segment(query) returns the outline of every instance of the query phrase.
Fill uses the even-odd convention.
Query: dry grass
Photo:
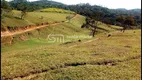
[[[54,45],[42,46],[37,48],[22,50],[23,51],[8,52],[2,53],[2,75],[3,79],[8,78],[13,78],[22,76],[26,76],[25,79],[26,80],[30,78],[28,77],[32,76],[34,76],[29,79],[33,80],[45,80],[43,79],[54,80],[62,80],[67,78],[70,80],[95,80],[111,80],[139,80],[140,78],[140,30],[136,30],[136,31],[135,35],[132,30],[128,30],[130,31],[126,31],[126,33],[117,32],[113,32],[114,38],[113,36],[109,38],[105,37],[105,35],[99,36],[95,36],[100,38],[100,40],[96,40],[88,43],[86,44],[82,44],[82,43],[87,40],[84,40],[80,43],[78,42],[65,45]],[[77,46],[69,49],[67,46],[71,46],[75,44],[77,44]],[[107,63],[113,63],[115,64],[101,65],[99,64],[105,64]],[[32,73],[36,75],[35,76],[31,75]],[[132,46],[130,47],[125,47],[127,46]],[[126,35],[130,35],[131,36],[126,36]],[[76,65],[78,66],[73,66]],[[70,67],[65,67],[68,66]]]

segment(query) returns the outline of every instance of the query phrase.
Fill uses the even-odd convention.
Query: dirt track
[[[8,32],[1,32],[1,37],[4,37],[11,36],[23,33],[34,30],[42,28],[48,26],[53,26],[58,25],[63,23],[68,22],[67,20],[63,22],[54,23],[46,24],[47,25],[36,26],[32,28],[29,28],[25,30],[23,30],[12,32],[6,31]],[[77,17],[78,15],[79,14],[75,14],[72,18],[72,19]]]

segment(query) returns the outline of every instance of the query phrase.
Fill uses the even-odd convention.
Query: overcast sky
[[[92,5],[94,5],[94,4],[103,6],[114,9],[119,8],[124,8],[129,9],[140,8],[141,10],[141,0],[51,0],[54,1],[61,2],[65,4],[75,4],[84,3],[88,3]],[[31,1],[38,1],[36,0],[28,0]],[[8,0],[6,1],[10,1],[12,0]]]

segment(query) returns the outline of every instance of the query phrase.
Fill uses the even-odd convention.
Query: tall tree
[[[134,17],[130,16],[126,16],[124,23],[125,24],[130,26],[135,24],[135,22]]]
[[[11,9],[9,3],[7,1],[3,0],[1,2],[1,8],[10,10]]]
[[[92,20],[89,22],[88,22],[91,27],[93,28],[92,33],[92,37],[94,37],[97,30],[96,30],[98,26],[98,22],[102,20],[104,15],[104,13],[100,11],[96,11],[92,17],[91,15]]]
[[[97,11],[94,13],[95,14],[90,17],[92,18],[87,17],[86,20],[86,24],[84,24],[80,27],[83,28],[85,27],[88,28],[90,27],[92,31],[91,34],[92,37],[94,37],[96,33],[98,25],[98,22],[102,20],[104,15],[104,13],[100,11]]]
[[[1,3],[1,19],[3,20],[7,14],[7,13],[11,13],[11,9],[12,10],[8,2],[4,0],[2,0]]]
[[[27,0],[14,0],[14,3],[16,3],[16,7],[18,11],[19,9],[21,12],[21,19],[23,19],[26,14],[27,10],[27,5],[28,7],[27,2]]]
[[[117,16],[116,19],[116,21],[121,23],[122,25],[124,23],[125,19],[123,16]]]
[[[67,21],[68,19],[69,23],[72,17],[71,16],[67,16],[66,19]]]
[[[124,33],[126,29],[131,28],[129,27],[135,24],[135,22],[134,17],[130,16],[124,16],[126,17],[118,16],[116,19],[116,21],[120,22],[122,27],[123,27],[123,31]]]

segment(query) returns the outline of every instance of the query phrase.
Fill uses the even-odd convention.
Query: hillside
[[[11,50],[15,50],[26,49],[32,47],[32,48],[35,47],[42,45],[48,45],[52,43],[48,43],[47,38],[49,34],[61,34],[65,36],[74,35],[78,36],[81,35],[89,37],[89,35],[91,31],[88,29],[82,29],[81,26],[84,22],[85,24],[85,17],[80,15],[79,15],[75,18],[70,20],[72,21],[68,22],[67,22],[56,25],[51,25],[39,28],[40,29],[34,29],[31,31],[26,31],[25,33],[25,30],[19,30],[18,33],[20,32],[20,34],[16,34],[15,33],[17,32],[15,30],[15,32],[9,32],[9,34],[11,33],[16,35],[10,36],[3,36],[3,34],[1,40],[2,42],[2,51],[4,51],[4,52],[8,50],[13,51]],[[98,31],[97,34],[102,33],[106,33],[117,30],[121,29],[121,27],[115,26],[108,27],[108,25],[101,23],[100,24],[97,31]],[[80,39],[79,38],[75,38],[67,40],[64,42],[68,42],[72,41],[71,42],[75,40],[79,40]],[[63,16],[62,17],[66,17],[66,15],[74,15],[72,14],[67,14],[64,16],[63,15],[62,13],[53,13],[55,14],[62,15],[59,17]],[[55,21],[57,19],[53,16],[51,17],[54,18]],[[51,13],[45,13],[48,15]],[[81,39],[85,39],[84,38],[80,38]],[[19,22],[18,24],[20,25]],[[35,28],[37,28],[36,26]],[[24,33],[21,33],[22,32]]]
[[[16,47],[15,45],[4,52],[2,54],[2,78],[5,80],[5,79],[26,80],[42,80],[46,79],[50,80],[54,79],[56,80],[61,79],[65,79],[67,78],[73,80],[90,79],[88,80],[101,79],[109,80],[112,79],[119,79],[123,80],[128,79],[128,80],[135,79],[139,79],[140,77],[140,30],[135,30],[136,33],[132,33],[135,31],[130,30],[125,33],[123,33],[119,31],[111,32],[112,36],[112,37],[108,38],[103,34],[97,35],[96,38],[92,39],[82,40],[82,42],[75,41],[68,44],[63,44],[45,45],[37,44],[35,45],[39,45],[35,48],[30,46],[36,43],[29,43],[23,42],[23,44],[19,44],[19,46]],[[26,45],[27,47],[23,49],[19,49],[20,45],[25,46]],[[42,43],[46,44],[43,40]],[[39,39],[35,41],[39,42]]]
[[[53,33],[60,34],[65,34],[67,35],[72,34],[83,33],[87,35],[89,31],[90,30],[86,30],[82,29],[81,31],[81,26],[85,21],[84,22],[85,18],[86,17],[84,17],[80,15],[78,15],[77,18],[74,19],[69,22],[71,23],[67,22],[56,25],[48,25],[46,28],[46,26],[42,28],[37,29],[31,31],[25,32],[21,34],[13,35],[15,36],[10,36],[2,37],[2,42],[3,46],[7,45],[12,43],[12,46],[15,45],[21,46],[18,48],[24,47],[24,45],[27,47],[33,45],[26,45],[27,42],[27,44],[29,43],[33,44],[35,46],[39,43],[44,44],[43,41],[46,41],[45,43],[47,43],[47,41],[46,39],[49,34],[55,34]],[[57,13],[43,12],[37,12],[39,11],[35,12],[35,13],[33,12],[29,14],[31,14],[30,17],[32,18],[30,18],[28,17],[21,21],[25,21],[25,19],[29,19],[29,23],[30,22],[33,20],[37,21],[38,22],[43,23],[41,22],[34,19],[36,18],[38,17],[36,16],[34,16],[35,18],[33,19],[31,16],[32,16],[34,15],[32,13],[39,15],[39,16],[43,14],[47,17],[45,17],[45,22],[46,20],[51,21],[49,24],[52,23],[57,22],[58,19],[58,22],[66,21],[66,16],[73,16],[74,14]],[[18,25],[21,25],[21,23],[17,23],[17,22],[10,18],[9,17],[9,21],[13,21],[13,25],[15,25],[14,22]],[[23,46],[18,45],[20,44],[23,44]],[[53,16],[47,16],[49,15],[55,15]],[[9,33],[15,33],[10,31]],[[19,31],[23,31],[25,30],[21,30]],[[10,23],[9,25],[11,25]],[[24,25],[23,27],[25,27]],[[34,27],[36,28],[36,26]],[[23,38],[24,36],[24,40]],[[25,45],[24,43],[25,41]],[[38,14],[39,13],[41,14]],[[57,16],[59,17],[56,17]],[[73,32],[75,33],[72,33]],[[16,43],[18,44],[15,44]],[[4,48],[5,50],[5,47]]]
[[[109,23],[113,25],[116,24],[116,18],[119,16],[133,16],[136,22],[135,25],[139,26],[141,23],[141,9],[134,9],[128,10],[121,8],[123,9],[109,9],[109,8],[96,5],[91,5],[88,3],[82,3],[74,5],[68,5],[58,2],[47,0],[43,1],[38,1],[28,2],[26,3],[28,7],[27,11],[28,10],[29,11],[33,11],[45,8],[52,8],[50,7],[55,8],[53,7],[58,8],[59,8],[67,10],[70,10],[82,15],[91,17],[93,16],[95,12],[100,11],[105,15],[101,17],[103,17],[104,18],[109,20],[106,20],[110,22]],[[14,8],[16,9],[16,7],[18,4],[11,2],[10,1],[10,5]],[[103,21],[103,20],[104,19],[100,20]]]
[[[39,10],[41,12],[49,12],[62,13],[67,13],[74,14],[75,12],[68,10],[61,9],[55,8],[48,8]]]
[[[126,29],[124,32],[124,26],[118,26],[115,24],[114,25],[107,23],[102,22],[99,19],[87,18],[93,15],[87,15],[89,14],[93,14],[94,10],[100,9],[100,6],[91,6],[91,7],[85,4],[79,5],[67,5],[60,3],[52,1],[43,2],[37,1],[28,3],[28,5],[32,4],[32,9],[34,5],[36,9],[32,11],[27,11],[25,16],[21,19],[21,11],[17,9],[17,10],[10,10],[8,11],[1,8],[2,12],[3,10],[1,25],[1,79],[4,80],[139,80],[141,77],[140,73],[141,57],[140,49],[141,47],[140,43],[141,37],[141,30],[137,28],[135,29]],[[108,15],[106,15],[111,21],[115,23],[114,17],[118,14],[117,11],[112,10],[113,14],[106,8],[101,7],[102,11],[103,11]],[[91,36],[95,30],[94,38]],[[87,10],[94,9],[91,13]],[[88,7],[84,9],[85,5]],[[125,9],[124,12],[128,13]],[[53,7],[53,5],[59,8]],[[82,15],[76,13],[82,13]],[[111,16],[111,15],[113,15],[113,20]],[[16,4],[11,2],[10,2],[12,4]],[[64,8],[69,8],[65,10]]]
[[[25,19],[20,19],[21,17],[21,11],[13,10],[9,13],[5,13],[4,15],[6,16],[2,21],[2,27],[8,27],[6,26],[13,27],[22,27],[30,25],[34,25],[43,23],[47,22],[50,23],[62,21],[65,21],[67,16],[73,16],[73,14],[69,14],[74,12],[69,11],[56,8],[48,8],[46,9],[42,9],[37,11],[31,12],[27,12],[25,17],[23,18]],[[48,10],[48,12],[45,12],[45,10]]]

